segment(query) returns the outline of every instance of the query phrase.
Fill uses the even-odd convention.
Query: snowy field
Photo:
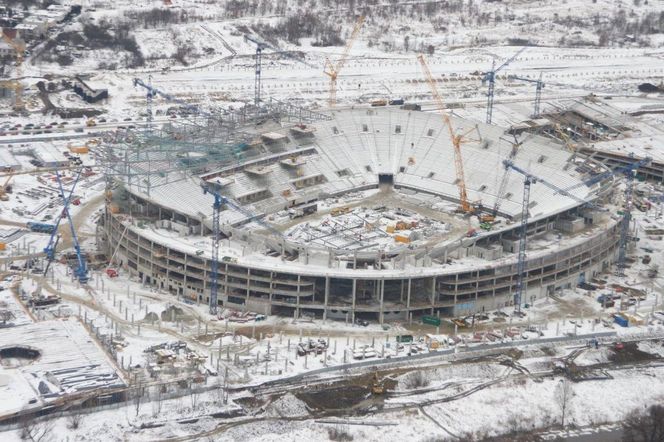
[[[50,235],[25,230],[27,221],[54,223],[62,216],[61,197],[53,170],[38,174],[18,173],[11,177],[12,193],[0,203],[0,265],[0,348],[10,339],[43,348],[43,359],[24,365],[0,356],[0,416],[61,399],[108,379],[143,389],[142,398],[95,408],[75,419],[66,414],[25,427],[0,428],[1,441],[21,440],[26,431],[41,441],[206,440],[282,441],[338,440],[341,432],[356,441],[477,439],[520,431],[557,431],[561,412],[556,396],[563,379],[575,377],[565,423],[585,429],[619,425],[628,413],[664,401],[664,346],[664,282],[661,237],[648,232],[664,228],[661,186],[638,182],[636,189],[654,202],[646,212],[634,211],[637,241],[629,251],[630,261],[625,278],[603,273],[592,290],[573,288],[534,302],[523,317],[494,311],[464,327],[445,320],[439,328],[409,321],[363,326],[343,321],[256,316],[225,309],[211,321],[207,307],[145,285],[122,271],[111,279],[103,267],[92,269],[88,287],[81,287],[65,264],[55,261],[43,277],[44,258],[37,258],[34,271],[23,268],[25,257],[42,254]],[[58,26],[45,42],[34,46],[22,69],[28,114],[17,115],[8,99],[0,99],[0,158],[25,173],[35,169],[35,162],[73,162],[63,154],[88,144],[91,152],[76,154],[81,163],[60,173],[68,195],[79,169],[89,167],[76,186],[70,211],[84,250],[96,251],[96,224],[102,208],[104,187],[98,139],[108,130],[142,127],[147,117],[145,90],[133,86],[133,78],[142,78],[178,99],[208,108],[238,109],[254,99],[255,45],[246,36],[268,42],[263,54],[262,95],[318,110],[328,107],[330,79],[323,71],[327,59],[338,63],[360,12],[366,17],[337,81],[337,107],[367,106],[377,100],[401,99],[421,103],[426,112],[436,108],[416,56],[424,53],[445,102],[461,117],[484,122],[487,89],[482,74],[528,47],[497,75],[494,123],[507,127],[531,119],[536,79],[544,81],[542,112],[556,109],[566,99],[597,95],[602,103],[624,113],[654,111],[639,118],[628,142],[620,139],[597,143],[603,149],[661,155],[662,95],[638,93],[639,83],[661,84],[664,77],[664,21],[660,1],[531,1],[365,2],[306,0],[219,2],[199,0],[132,2],[84,1],[82,15]],[[331,382],[348,382],[362,386],[353,408],[339,415],[312,406],[307,395]],[[90,105],[60,82],[81,74],[93,87],[108,88],[110,98]],[[41,80],[55,85],[47,96],[56,107],[84,110],[73,119],[46,113],[36,83]],[[391,385],[384,397],[373,398],[360,374],[377,368]],[[178,120],[167,114],[175,104],[159,97],[153,102],[156,126]],[[59,305],[30,308],[28,298],[42,295],[60,296]],[[68,221],[61,218],[61,249],[72,249]],[[632,326],[623,329],[611,319],[616,312],[632,316]],[[597,343],[575,336],[609,333]],[[533,248],[552,243],[555,239],[543,237],[532,242]],[[603,308],[599,295],[615,298],[615,305]],[[396,343],[396,336],[413,335],[413,343]],[[105,35],[116,43],[104,48],[97,41]],[[413,358],[397,366],[393,361],[410,354]],[[208,239],[192,246],[209,249]],[[74,375],[53,375],[58,368]],[[300,231],[304,243],[312,232]]]

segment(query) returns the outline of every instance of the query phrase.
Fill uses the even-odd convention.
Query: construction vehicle
[[[383,383],[380,380],[378,376],[378,372],[374,372],[372,379],[371,386],[371,390],[372,394],[376,395],[380,395],[384,394],[385,390]]]
[[[423,55],[421,53],[418,58],[427,81],[430,87],[432,95],[437,106],[440,115],[449,132],[450,139],[454,148],[454,154],[456,174],[456,183],[459,190],[460,209],[464,213],[469,214],[473,214],[477,211],[470,203],[468,199],[464,173],[463,161],[461,153],[461,145],[468,142],[474,141],[478,142],[479,140],[467,138],[471,133],[477,130],[476,126],[462,134],[457,134],[453,126],[450,118],[445,109],[444,103],[439,93],[434,79]]]
[[[63,214],[67,217],[69,224],[71,236],[74,247],[76,259],[76,265],[73,271],[75,277],[81,284],[85,284],[89,281],[87,266],[85,257],[81,249],[75,227],[70,213],[69,206],[72,200],[75,188],[81,176],[83,170],[81,167],[73,183],[68,196],[65,193],[61,178],[59,171],[56,171],[56,179],[58,184],[58,188],[63,204]],[[58,228],[62,217],[61,216],[53,227],[48,245],[44,249],[47,259],[47,264],[43,274],[46,275],[51,264],[55,257],[55,253],[59,239]]]
[[[28,222],[26,225],[29,230],[34,232],[41,233],[46,233],[50,234],[56,231],[56,226],[52,224],[41,223],[35,222]]]
[[[10,172],[2,186],[0,188],[0,201],[8,201],[9,199],[8,194],[12,193],[12,187],[10,183],[10,182],[13,177],[13,172]]]
[[[351,209],[349,207],[345,206],[344,207],[340,207],[334,208],[331,210],[330,214],[334,217],[349,213]]]
[[[330,84],[328,104],[331,109],[336,105],[337,80],[339,73],[345,64],[350,51],[354,42],[358,36],[365,19],[365,15],[361,15],[358,19],[352,32],[347,42],[342,55],[334,66],[328,58],[326,58],[324,69],[324,73],[330,78]]]
[[[570,136],[563,129],[560,124],[554,124],[554,129],[555,131],[560,137],[568,151],[573,152],[573,154],[576,150],[576,144],[572,143],[572,140]]]
[[[528,48],[527,47],[523,47],[516,53],[511,57],[504,62],[497,68],[495,68],[495,59],[492,63],[492,67],[491,70],[485,73],[482,79],[483,84],[488,82],[487,102],[487,106],[486,123],[491,125],[492,121],[492,116],[494,99],[495,79],[498,72],[504,68],[524,51]]]

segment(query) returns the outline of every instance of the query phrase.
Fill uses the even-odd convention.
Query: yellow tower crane
[[[563,142],[567,150],[575,154],[577,146],[573,143],[571,138],[564,130],[559,123],[555,123],[554,128],[555,132],[559,135]]]
[[[432,95],[443,121],[449,132],[450,139],[454,148],[454,154],[456,174],[456,182],[459,192],[460,205],[463,212],[469,214],[475,213],[476,209],[468,200],[464,172],[463,160],[461,154],[461,145],[465,143],[478,140],[468,138],[469,134],[477,130],[476,126],[462,134],[457,134],[449,116],[445,109],[445,106],[441,96],[438,91],[435,80],[432,75],[424,56],[421,54],[417,57],[421,65],[423,72],[430,87]]]
[[[4,33],[0,31],[3,40],[9,44],[16,51],[15,73],[16,78],[13,80],[6,80],[0,81],[0,86],[11,89],[14,91],[15,96],[14,109],[20,111],[24,109],[24,105],[22,96],[23,94],[23,86],[20,80],[22,73],[22,67],[25,49],[25,42],[17,38],[13,39]]]
[[[342,55],[335,65],[333,65],[329,58],[326,58],[324,69],[324,73],[330,78],[330,86],[328,103],[330,108],[333,108],[336,104],[337,78],[346,61],[349,54],[350,50],[360,31],[365,19],[365,15],[361,15],[358,19],[352,32],[347,42]]]

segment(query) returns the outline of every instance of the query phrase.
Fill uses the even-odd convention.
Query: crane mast
[[[358,19],[352,32],[347,42],[342,55],[340,59],[338,60],[336,65],[333,65],[329,58],[326,58],[324,69],[324,73],[330,78],[329,95],[328,103],[330,108],[333,108],[336,104],[337,78],[339,73],[344,66],[351,49],[360,32],[360,31],[365,20],[365,16],[361,15]]]
[[[249,221],[254,221],[264,227],[273,234],[282,237],[282,233],[269,224],[257,218],[254,214],[235,203],[227,197],[221,194],[214,184],[202,182],[201,187],[204,194],[211,194],[214,198],[213,206],[212,225],[213,240],[212,241],[212,255],[210,279],[210,288],[209,311],[211,315],[216,315],[218,310],[218,288],[219,264],[220,228],[220,215],[221,211],[228,207],[248,217]]]
[[[454,154],[457,188],[458,186],[461,209],[466,213],[472,213],[474,210],[468,200],[464,172],[463,161],[460,148],[463,138],[468,133],[461,135],[456,134],[450,118],[445,110],[445,106],[436,86],[435,81],[424,57],[421,53],[418,58],[428,83],[434,100],[445,125],[449,133],[450,139],[454,148]]]
[[[497,68],[495,68],[495,60],[493,61],[491,70],[486,73],[483,78],[483,82],[488,82],[487,105],[486,123],[491,125],[492,121],[493,106],[494,100],[495,79],[497,73],[504,68],[524,51],[527,49],[524,47],[517,52],[512,56],[504,62]]]
[[[551,183],[544,179],[536,176],[518,166],[511,160],[506,159],[502,162],[506,170],[512,170],[524,176],[524,187],[522,204],[521,221],[519,236],[519,244],[517,268],[517,281],[514,294],[514,302],[516,311],[520,314],[521,308],[521,303],[523,294],[526,268],[527,227],[529,218],[530,192],[532,184],[539,183],[547,187],[556,193],[567,197],[596,209],[601,209],[601,207],[574,195],[567,190],[561,188],[556,185]]]

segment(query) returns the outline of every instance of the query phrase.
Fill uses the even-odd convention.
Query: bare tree
[[[80,413],[80,409],[74,409],[76,410],[72,410],[72,414],[67,418],[67,427],[70,429],[74,430],[79,428],[82,418],[82,414]]]
[[[562,425],[564,428],[566,415],[569,411],[571,407],[571,401],[574,395],[572,384],[568,379],[564,378],[560,382],[556,387],[554,394],[554,399],[556,404],[560,410],[561,414],[561,427]]]
[[[158,385],[153,388],[152,403],[153,416],[159,415],[162,409],[163,401],[163,394],[165,391],[165,385]]]
[[[48,440],[47,435],[51,434],[54,425],[54,421],[46,421],[38,423],[32,418],[27,418],[21,422],[21,438],[24,440],[29,440],[33,442],[39,442]]]
[[[660,405],[652,405],[645,414],[639,411],[641,410],[636,410],[629,414],[623,423],[623,442],[664,442],[664,406]]]
[[[143,397],[145,393],[146,388],[143,382],[141,382],[135,387],[133,397],[133,401],[135,409],[135,415],[138,416],[142,402]]]
[[[189,393],[191,404],[191,406],[192,410],[196,410],[199,404],[200,395],[200,391],[194,386],[190,384],[189,389]]]

